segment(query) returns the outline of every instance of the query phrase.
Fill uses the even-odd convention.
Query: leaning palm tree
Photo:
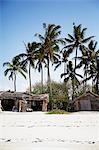
[[[66,73],[62,73],[61,75],[61,79],[64,75],[65,77],[64,81],[67,83],[69,81],[71,81],[72,85],[72,101],[74,98],[75,90],[75,86],[79,85],[80,83],[77,77],[77,76],[83,78],[81,75],[75,72],[75,68],[73,68],[73,65],[71,61],[69,61],[67,67],[67,72]]]
[[[16,57],[20,58],[24,58],[23,59],[21,63],[24,65],[25,63],[26,67],[28,64],[28,68],[29,80],[29,91],[31,94],[31,68],[34,68],[35,67],[36,53],[38,49],[39,45],[38,43],[34,42],[33,43],[29,43],[26,45],[25,43],[26,53],[22,53],[16,56]]]
[[[61,42],[63,41],[59,38],[60,32],[61,34],[60,29],[61,28],[58,24],[57,26],[54,24],[50,24],[46,25],[44,22],[43,26],[44,30],[44,34],[43,36],[40,34],[36,34],[36,36],[38,36],[41,42],[43,51],[44,51],[44,55],[46,59],[47,75],[48,90],[51,94],[51,85],[50,70],[50,60],[53,64],[54,61],[58,60],[59,56],[60,57],[58,53],[59,51],[59,42]]]
[[[9,80],[12,79],[14,84],[14,91],[16,91],[16,77],[17,73],[20,73],[26,80],[26,76],[25,73],[27,73],[27,70],[25,65],[22,65],[19,58],[13,58],[11,62],[6,62],[2,65],[7,67],[8,68],[4,71],[4,75],[7,76],[9,73]]]

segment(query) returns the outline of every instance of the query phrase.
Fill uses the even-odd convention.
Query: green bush
[[[67,110],[68,102],[69,104],[68,93],[68,89],[65,84],[66,83],[60,83],[53,81],[51,82],[52,94],[49,93],[49,105],[48,109],[50,110],[52,109],[56,109]],[[33,86],[33,90],[32,93],[35,94],[42,94],[42,87],[40,83],[36,83],[34,87]],[[48,93],[48,89],[47,84],[46,82],[43,86],[43,93]]]
[[[58,109],[54,109],[46,113],[49,114],[68,114],[70,113],[63,110]]]

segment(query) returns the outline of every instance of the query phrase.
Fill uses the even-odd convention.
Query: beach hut
[[[0,103],[2,110],[9,111],[16,111],[20,112],[33,111],[47,111],[48,101],[49,103],[49,98],[48,94],[44,94],[38,95],[30,94],[26,92],[21,92],[5,91],[0,91]]]
[[[96,94],[92,92],[89,91],[85,93],[79,97],[75,99],[74,100],[71,104],[72,110],[75,111],[83,111],[81,110],[87,111],[94,110],[95,111],[99,110],[99,95]]]

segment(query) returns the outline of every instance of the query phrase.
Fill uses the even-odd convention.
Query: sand
[[[69,114],[61,115],[49,115],[42,112],[28,112],[24,113],[14,112],[1,112],[0,115],[0,150],[99,150],[99,112],[78,112]]]

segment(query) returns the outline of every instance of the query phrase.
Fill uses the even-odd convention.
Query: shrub
[[[54,109],[46,113],[49,114],[68,114],[70,113],[63,110],[58,109]]]

